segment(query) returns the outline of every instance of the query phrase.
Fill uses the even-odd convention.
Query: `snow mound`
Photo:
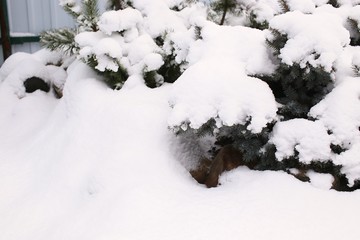
[[[331,156],[331,152],[330,145],[332,140],[331,136],[327,134],[327,130],[321,122],[315,122],[304,119],[294,119],[282,122],[278,122],[275,126],[269,142],[276,146],[276,157],[279,161],[296,155],[295,150],[299,155],[299,161],[308,164],[312,161],[328,161]]]
[[[13,54],[2,64],[2,65],[0,69],[0,82],[4,80],[18,65],[21,61],[30,60],[34,60],[34,55],[28,53],[18,52]]]
[[[240,26],[219,26],[211,22],[207,22],[202,25],[201,34],[202,38],[193,43],[190,47],[189,54],[186,60],[191,64],[195,63],[201,60],[209,57],[221,59],[229,59],[229,61],[236,61],[244,63],[246,72],[248,74],[269,74],[274,71],[275,67],[270,59],[266,48],[264,32],[259,30]]]
[[[360,94],[360,83],[359,78],[347,78],[342,82],[320,102],[311,109],[310,115],[319,120],[325,125],[327,129],[331,130],[332,134],[334,137],[334,144],[346,145],[345,146],[352,142],[352,140],[359,136],[360,116],[360,112],[355,109],[360,109],[360,102],[359,98]]]
[[[338,15],[324,12],[319,12],[312,14],[305,14],[299,11],[293,11],[274,17],[270,22],[270,27],[277,30],[282,34],[286,34],[289,39],[281,50],[279,56],[283,63],[291,66],[295,63],[299,63],[301,67],[305,68],[309,64],[314,67],[323,67],[326,71],[331,72],[335,61],[342,52],[343,48],[350,43],[350,36],[348,30],[342,25],[342,20]],[[269,39],[273,38],[269,35]]]
[[[62,89],[65,83],[67,76],[67,72],[63,69],[68,66],[69,62],[63,61],[63,57],[60,53],[55,53],[45,50],[41,50],[33,54],[23,53],[15,53],[8,58],[0,69],[0,78],[2,78],[5,91],[9,91],[14,94],[19,98],[22,98],[28,95],[25,91],[24,83],[28,78],[37,77],[41,79],[49,85],[53,84]],[[68,61],[73,62],[72,57]],[[55,64],[59,65],[61,66],[56,66]]]
[[[218,128],[223,125],[230,126],[237,124],[244,124],[248,121],[250,122],[248,129],[255,133],[259,133],[266,124],[276,118],[277,106],[272,92],[266,83],[258,79],[247,76],[241,62],[229,61],[225,59],[207,59],[195,64],[185,71],[181,77],[175,82],[174,87],[173,96],[171,102],[173,109],[168,122],[170,127],[185,127],[189,124],[190,127],[196,129],[211,119],[217,119]]]
[[[116,11],[108,11],[102,14],[98,23],[99,27],[99,29],[103,32],[108,35],[110,35],[114,32],[120,32],[134,28],[141,24],[143,20],[143,18],[141,14],[138,10],[130,8],[125,8],[127,9]]]
[[[346,176],[349,181],[349,185],[352,186],[356,180],[359,181],[360,179],[360,162],[359,158],[360,154],[360,137],[358,137],[352,144],[349,150],[346,151],[337,156],[334,162],[338,164],[343,166],[341,170],[342,173],[346,175]]]
[[[318,119],[331,131],[333,138],[332,142],[337,145],[341,146],[345,151],[333,159],[334,163],[343,166],[342,171],[348,178],[350,184],[353,184],[356,179],[360,179],[360,161],[358,157],[360,152],[360,134],[359,130],[360,122],[360,112],[356,109],[360,109],[360,83],[359,78],[346,78],[330,93],[325,98],[325,99],[311,109],[310,114],[314,117]]]

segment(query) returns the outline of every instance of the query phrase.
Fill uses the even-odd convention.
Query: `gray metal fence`
[[[10,36],[11,37],[12,53],[22,51],[31,53],[40,49],[40,44],[36,42],[36,38],[41,31],[62,27],[74,27],[74,20],[68,15],[64,11],[59,4],[59,0],[3,0],[3,4],[7,6],[8,24]],[[0,65],[3,61],[3,54],[0,48]]]

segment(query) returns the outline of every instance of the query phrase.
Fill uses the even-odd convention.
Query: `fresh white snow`
[[[0,239],[9,240],[119,240],[235,240],[239,239],[252,240],[319,240],[360,240],[359,218],[360,214],[360,190],[348,193],[329,190],[333,176],[309,172],[311,182],[305,183],[284,172],[253,171],[243,166],[221,175],[219,187],[209,189],[197,183],[188,172],[201,154],[201,142],[175,135],[169,128],[190,126],[196,128],[211,118],[216,118],[218,126],[249,122],[249,130],[257,134],[267,123],[277,119],[276,111],[279,107],[268,85],[252,75],[273,73],[275,67],[268,55],[265,42],[268,32],[237,26],[219,26],[206,20],[203,5],[199,4],[176,14],[168,9],[180,0],[132,0],[137,10],[109,12],[100,16],[100,32],[81,32],[75,39],[80,46],[79,57],[85,59],[93,54],[99,57],[97,70],[117,70],[117,60],[128,68],[130,76],[120,91],[114,91],[107,87],[92,70],[78,59],[64,59],[61,55],[42,50],[34,54],[16,53],[3,64],[0,73]],[[315,120],[295,119],[276,123],[271,140],[276,146],[279,160],[298,152],[301,162],[330,159],[337,164],[341,164],[351,184],[360,177],[359,97],[360,93],[359,77],[355,77],[352,67],[360,63],[359,47],[349,46],[349,36],[344,19],[356,13],[355,1],[342,0],[343,7],[335,9],[321,0],[289,1],[292,12],[283,14],[274,0],[251,1],[246,3],[273,26],[295,39],[287,44],[281,56],[286,63],[302,61],[334,71],[335,87],[323,100],[311,109],[310,114]],[[154,89],[147,88],[140,74],[144,68],[149,71],[158,69],[163,63],[162,52],[174,50],[177,63],[186,62],[186,70],[174,84],[166,84]],[[53,91],[26,93],[23,83],[30,76],[37,76],[54,85],[64,87],[64,98],[56,99]],[[151,37],[167,32],[163,49],[158,48]],[[336,156],[329,151],[330,144],[340,145],[347,150]],[[194,26],[202,27],[202,36],[197,40],[194,35]],[[314,58],[313,51],[321,55],[319,59]],[[62,0],[61,5],[75,1]]]

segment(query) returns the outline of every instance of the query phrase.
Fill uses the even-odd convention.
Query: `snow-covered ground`
[[[97,239],[155,239],[159,240],[178,239],[227,239],[338,239],[355,240],[360,238],[358,223],[360,212],[360,192],[345,193],[328,190],[328,181],[322,177],[312,183],[304,183],[283,172],[258,172],[242,167],[222,175],[220,187],[208,189],[197,183],[180,163],[180,158],[186,154],[186,150],[175,135],[167,129],[167,121],[171,110],[168,101],[173,85],[150,89],[141,84],[126,84],[120,92],[111,90],[93,76],[84,64],[77,63],[70,66],[63,99],[56,100],[52,93],[36,92],[19,97],[13,93],[14,87],[3,82],[0,86],[0,101],[1,105],[0,120],[0,239],[8,240],[33,239],[41,240],[60,239]]]
[[[109,89],[92,70],[80,60],[64,59],[59,55],[42,50],[34,54],[18,53],[9,58],[0,69],[0,240],[7,240],[228,240],[297,240],[339,240],[360,240],[360,191],[342,192],[330,190],[332,176],[309,171],[310,183],[305,183],[284,172],[256,171],[241,167],[222,174],[219,187],[209,189],[197,183],[188,172],[195,160],[199,146],[194,140],[176,136],[171,128],[199,127],[213,117],[219,125],[243,124],[250,119],[249,130],[258,134],[267,123],[278,119],[276,112],[279,107],[267,83],[248,75],[271,74],[276,67],[269,56],[265,41],[271,39],[271,32],[239,26],[219,26],[203,18],[204,11],[195,7],[174,15],[166,4],[175,3],[181,0],[133,0],[138,10],[127,10],[123,12],[109,12],[100,18],[100,32],[81,32],[76,39],[80,47],[79,58],[86,59],[91,52],[99,56],[97,70],[118,70],[114,59],[125,62],[130,76],[119,92]],[[344,166],[342,170],[352,185],[360,175],[359,97],[360,89],[359,77],[354,76],[352,67],[360,65],[360,46],[349,46],[350,36],[344,25],[349,13],[357,13],[350,0],[342,0],[344,6],[338,9],[325,4],[326,0],[289,0],[291,12],[278,15],[281,11],[273,6],[277,1],[259,0],[256,10],[261,19],[270,20],[270,26],[290,36],[292,40],[280,54],[284,62],[324,67],[332,72],[335,88],[319,103],[311,109],[310,115],[318,120],[294,119],[277,123],[270,140],[277,148],[276,156],[279,160],[294,155],[294,149],[298,151],[300,160],[307,163],[313,160],[331,160]],[[147,88],[141,76],[143,69],[157,70],[162,64],[162,53],[151,37],[171,27],[176,30],[166,39],[175,46],[176,61],[186,62],[182,76],[173,84],[166,83],[155,89]],[[34,75],[64,90],[62,99],[56,99],[53,91],[26,93],[23,82]],[[330,143],[342,145],[346,151],[336,155],[330,149]],[[193,36],[194,26],[201,27],[201,38],[197,39]],[[117,31],[128,30],[123,38]],[[318,52],[323,58],[314,57]]]

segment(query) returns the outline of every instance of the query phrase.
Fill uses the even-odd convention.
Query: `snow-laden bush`
[[[160,0],[152,1],[110,1],[109,7],[113,9],[100,14],[97,8],[97,0],[91,1],[82,1],[82,8],[74,1],[62,1],[61,5],[78,21],[78,29],[74,31],[64,29],[43,33],[42,40],[44,45],[52,50],[60,50],[73,53],[101,75],[103,79],[111,88],[120,89],[129,76],[137,75],[142,77],[148,87],[159,87],[165,82],[174,82],[181,74],[186,67],[186,57],[189,44],[198,38],[195,18],[205,18],[205,10],[202,3],[191,6],[180,1],[170,2]]]
[[[50,32],[47,47],[72,54],[89,66],[112,88],[131,88],[138,84],[145,84],[150,88],[161,86],[164,82],[171,83],[169,103],[171,109],[167,125],[177,133],[186,132],[185,136],[193,141],[206,135],[210,135],[207,147],[201,146],[215,155],[217,147],[229,145],[242,152],[245,163],[253,162],[259,170],[285,170],[291,172],[293,168],[333,174],[338,190],[351,190],[359,187],[360,172],[356,158],[359,147],[359,116],[357,112],[359,101],[358,84],[360,72],[359,40],[360,36],[359,2],[355,0],[216,0],[208,1],[154,0],[108,1],[108,10],[101,14],[97,9],[95,0],[83,1],[62,0],[61,4],[78,22],[77,30],[62,30]],[[2,78],[9,72],[6,67],[0,74]]]
[[[335,62],[343,50],[350,42],[349,33],[342,24],[342,20],[337,15],[325,13],[304,14],[298,11],[293,11],[274,17],[270,22],[270,29],[267,36],[268,43],[279,62],[278,68],[271,78],[267,80],[273,89],[278,102],[282,104],[281,113],[285,119],[289,119],[297,117],[306,118],[310,108],[316,104],[332,89],[334,80],[332,75],[335,70]]]
[[[218,146],[231,145],[243,152],[245,162],[258,162],[257,169],[278,169],[289,170],[294,167],[326,173],[331,173],[335,179],[334,188],[341,190],[349,190],[357,188],[358,172],[358,162],[350,157],[356,155],[359,135],[359,117],[355,110],[358,101],[355,85],[352,91],[354,95],[349,94],[346,107],[335,103],[345,92],[343,86],[359,80],[353,77],[359,74],[357,53],[358,47],[351,46],[355,35],[349,24],[349,19],[354,19],[355,3],[339,2],[339,6],[328,5],[325,1],[285,1],[259,1],[252,6],[250,1],[233,2],[233,9],[242,9],[242,13],[258,11],[257,18],[267,22],[268,29],[261,31],[243,27],[215,26],[208,24],[201,24],[201,37],[191,45],[188,56],[189,67],[174,86],[174,92],[171,102],[173,109],[169,121],[170,127],[178,132],[186,131],[201,136],[208,134],[214,137]],[[228,22],[222,20],[222,24],[233,24],[229,21],[236,15],[229,15]],[[264,3],[271,11],[258,8]],[[268,13],[266,20],[266,14],[261,15],[260,9]],[[241,24],[250,26],[245,20]],[[214,1],[221,4],[226,1]],[[267,87],[260,79],[268,83]]]
[[[53,89],[50,94],[54,94],[58,97],[61,97],[61,92],[64,86],[67,76],[66,69],[72,61],[67,58],[64,58],[61,54],[49,52],[48,50],[44,49],[32,54],[19,52],[12,55],[5,61],[0,70],[0,82],[7,87],[6,89],[21,99],[27,95],[24,83],[26,80],[34,77],[42,80],[47,85]]]

